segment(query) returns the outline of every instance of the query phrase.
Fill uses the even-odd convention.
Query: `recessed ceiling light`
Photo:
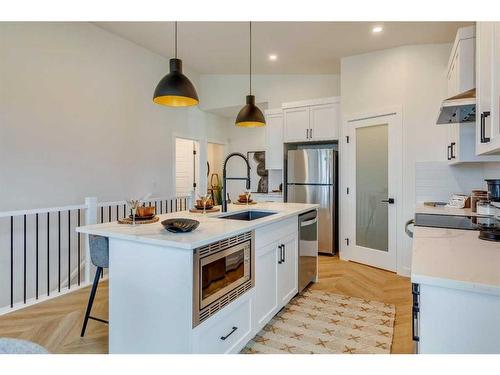
[[[276,61],[278,57],[276,54],[271,54],[268,56],[270,61]]]
[[[383,31],[383,27],[381,26],[375,26],[374,28],[373,26],[372,32],[375,33],[379,33]]]

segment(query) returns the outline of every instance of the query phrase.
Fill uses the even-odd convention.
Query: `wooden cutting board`
[[[205,212],[209,213],[218,212],[220,211],[220,207],[215,207],[215,206],[210,209],[205,209],[207,210]],[[201,209],[193,208],[189,210],[189,212],[194,213],[203,213],[203,209]]]

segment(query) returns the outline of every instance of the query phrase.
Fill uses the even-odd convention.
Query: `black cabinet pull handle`
[[[227,335],[220,337],[221,340],[225,340],[235,332],[238,328],[239,327],[233,326],[231,332],[230,331]]]
[[[313,130],[311,127],[310,132],[310,139],[312,139],[313,135]]]
[[[452,142],[450,146],[451,146],[451,159],[455,159],[456,158],[455,153],[455,147],[456,143],[454,142]]]
[[[285,263],[286,259],[286,247],[283,243],[282,245],[283,253],[283,263]]]
[[[395,203],[395,199],[393,198],[389,198],[385,200],[381,200],[382,203],[394,204]]]
[[[278,264],[284,263],[283,262],[283,251],[282,246],[284,245],[280,245],[278,246],[279,250],[279,257]]]
[[[488,137],[486,137],[486,127],[485,129],[486,123],[485,125],[486,118],[490,116],[490,111],[485,111],[481,113],[481,143],[486,143],[490,142],[490,138]]]

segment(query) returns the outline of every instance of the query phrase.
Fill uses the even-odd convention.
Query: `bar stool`
[[[108,324],[108,321],[94,317],[90,315],[96,292],[100,277],[103,272],[103,269],[109,267],[109,241],[107,237],[93,235],[89,235],[89,250],[92,263],[97,267],[87,307],[82,329],[81,333],[81,337],[83,337],[85,333],[88,321],[88,319],[92,319],[98,321]]]

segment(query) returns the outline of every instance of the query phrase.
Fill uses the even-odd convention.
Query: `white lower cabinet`
[[[294,221],[287,220],[280,228],[271,228],[261,235],[261,240],[267,242],[256,249],[255,268],[256,281],[255,286],[255,298],[253,322],[253,330],[254,334],[261,330],[281,308],[285,306],[298,291],[298,248],[297,217]]]
[[[254,331],[259,331],[274,315],[278,309],[278,266],[279,252],[277,247],[277,243],[271,243],[258,251],[255,258],[256,268],[256,281],[255,288],[256,290],[254,312],[255,310],[254,322],[255,324]]]
[[[414,339],[418,339],[417,348],[417,353],[426,354],[479,354],[500,353],[500,295],[488,294],[477,292],[420,284],[414,284],[413,289],[414,294],[413,323]]]
[[[286,305],[298,291],[298,253],[297,234],[292,234],[279,241],[278,250],[278,286],[277,291],[280,308]]]
[[[221,310],[218,314],[213,316],[214,319],[210,319],[194,329],[193,344],[193,353],[208,354],[218,354],[235,353],[239,352],[252,337],[252,311],[253,293],[247,293],[225,309]]]

